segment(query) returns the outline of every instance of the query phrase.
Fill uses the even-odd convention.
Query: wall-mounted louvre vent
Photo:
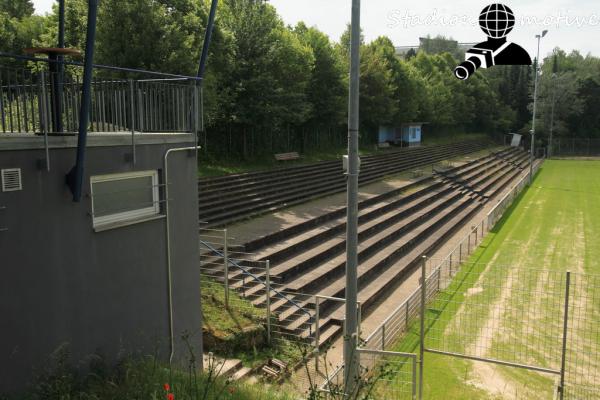
[[[21,169],[15,168],[13,169],[2,169],[1,172],[2,191],[5,192],[22,190]]]

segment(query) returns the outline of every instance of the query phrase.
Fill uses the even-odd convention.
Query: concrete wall
[[[0,193],[0,207],[6,207],[0,214],[0,227],[9,230],[0,234],[0,393],[21,388],[31,377],[32,368],[40,366],[49,355],[63,343],[68,343],[74,362],[78,361],[98,352],[113,361],[119,353],[137,351],[152,353],[157,349],[165,360],[169,355],[169,334],[165,218],[99,232],[92,230],[91,199],[86,195],[81,203],[73,203],[64,176],[74,164],[76,142],[74,137],[51,138],[50,172],[40,168],[45,153],[41,137],[0,137],[0,168],[22,168],[23,191]],[[196,160],[192,152],[175,152],[170,156],[169,167],[174,318],[174,331],[178,339],[185,330],[193,334],[193,343],[201,353],[201,321],[197,231],[198,227],[197,174]],[[113,134],[109,136],[95,135],[89,138],[84,194],[90,194],[89,176],[138,170],[158,170],[162,179],[164,153],[170,148],[194,146],[192,135],[139,135],[135,168],[128,159],[131,153],[130,137]],[[176,352],[183,356],[184,345],[177,339]]]

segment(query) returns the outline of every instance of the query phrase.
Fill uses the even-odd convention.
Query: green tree
[[[583,102],[579,95],[579,83],[576,74],[572,71],[547,74],[542,75],[539,82],[537,123],[542,133],[549,136],[552,121],[553,119],[553,134],[556,136],[568,136],[569,130],[567,122],[570,118],[578,117],[583,112]]]
[[[254,154],[254,149],[268,147],[256,145],[249,149],[249,144],[261,141],[266,145],[265,130],[283,129],[290,124],[299,125],[305,122],[310,117],[311,107],[307,99],[306,90],[310,82],[314,59],[311,48],[300,41],[299,37],[285,27],[273,7],[264,1],[228,0],[223,3],[221,27],[230,34],[230,44],[235,60],[221,76],[218,89],[228,94],[228,104],[222,104],[228,110],[225,114],[237,134],[241,134],[241,153],[246,157]]]
[[[305,45],[309,46],[312,51],[314,59],[314,65],[307,91],[307,100],[312,106],[311,114],[308,122],[309,126],[336,126],[344,122],[347,91],[347,83],[344,78],[343,64],[328,36],[313,27],[309,28],[301,22],[295,27],[294,31]]]
[[[373,142],[379,126],[393,124],[398,111],[398,87],[394,78],[393,62],[388,56],[387,42],[382,38],[362,47],[360,79],[360,115],[363,132],[362,137],[363,141]]]
[[[0,13],[6,13],[9,18],[15,18],[18,20],[24,19],[23,18],[32,16],[34,12],[33,2],[29,0],[0,0]]]
[[[33,15],[33,7],[31,2],[18,0],[0,0],[0,51],[18,55],[23,54],[23,50],[33,46],[44,31],[44,17]],[[23,64],[23,61],[3,59],[3,63],[14,66]]]

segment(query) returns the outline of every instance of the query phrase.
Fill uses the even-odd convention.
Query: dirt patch
[[[481,287],[476,287],[468,289],[466,295],[468,296],[472,296],[480,293],[483,292],[483,288]]]
[[[481,328],[479,336],[475,342],[466,349],[466,354],[475,355],[484,357],[490,352],[495,334],[500,330],[502,318],[501,317],[504,312],[504,307],[511,295],[514,278],[514,272],[511,271],[507,279],[507,284],[502,289],[500,296],[491,308],[490,316],[483,327]],[[503,395],[504,399],[513,397],[506,397],[506,394],[515,393],[516,389],[510,381],[505,379],[499,372],[496,367],[488,363],[474,363],[474,369],[475,377],[470,383],[487,391],[495,395]]]

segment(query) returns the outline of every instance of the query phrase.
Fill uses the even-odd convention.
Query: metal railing
[[[196,100],[201,89],[195,82],[183,78],[163,79],[109,79],[95,78],[92,82],[91,104],[88,128],[90,132],[172,133],[191,133],[195,128],[195,118],[200,119],[200,105]],[[75,73],[66,73],[62,76],[45,70],[36,71],[0,66],[0,133],[68,134],[77,132],[79,125],[80,96],[82,85],[80,77]]]
[[[554,138],[553,140],[548,142],[548,156],[553,157],[553,156],[562,157],[595,157],[600,156],[600,138]]]

